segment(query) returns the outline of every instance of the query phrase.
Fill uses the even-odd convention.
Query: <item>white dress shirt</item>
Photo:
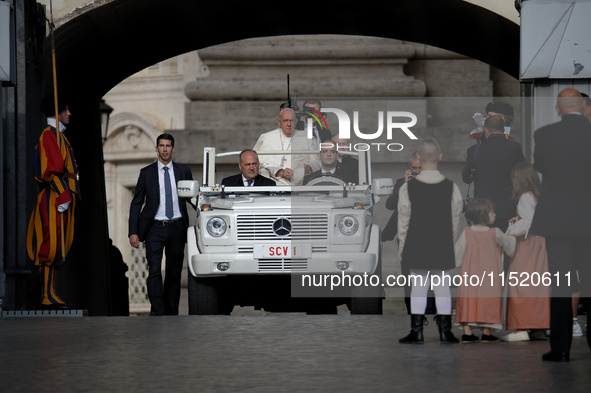
[[[165,165],[158,161],[158,170],[160,199],[160,203],[157,212],[156,216],[154,218],[155,220],[164,221],[170,220],[166,215],[166,210],[165,203],[166,199],[165,192],[164,173],[164,169],[163,169]],[[176,219],[182,217],[179,206],[178,195],[175,177],[173,167],[172,161],[167,165],[171,183],[172,194],[173,208],[173,215],[172,219]]]

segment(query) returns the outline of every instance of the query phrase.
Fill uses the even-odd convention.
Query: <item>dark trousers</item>
[[[549,271],[552,276],[552,290],[550,328],[550,344],[552,352],[569,353],[572,341],[572,327],[573,323],[572,302],[572,294],[581,288],[581,300],[588,304],[589,290],[591,283],[591,238],[572,238],[546,237],[546,245]],[[580,278],[580,287],[575,286],[577,270]],[[591,347],[589,331],[589,327],[586,336]]]
[[[151,305],[151,311],[157,315],[178,315],[178,311],[180,299],[180,286],[186,239],[186,228],[181,220],[173,225],[165,226],[154,224],[150,229],[145,239],[146,249],[146,257],[148,264],[149,272],[147,280],[147,285],[148,295]],[[163,284],[161,267],[163,254],[166,256],[165,269],[165,278]]]

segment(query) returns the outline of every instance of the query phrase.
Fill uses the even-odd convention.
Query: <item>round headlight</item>
[[[209,234],[214,237],[218,237],[222,236],[226,232],[227,226],[226,222],[221,218],[219,217],[212,217],[207,223],[206,227]]]
[[[355,234],[359,226],[358,222],[356,218],[352,216],[346,216],[342,218],[341,218],[338,224],[338,227],[340,231],[343,235],[349,236]]]

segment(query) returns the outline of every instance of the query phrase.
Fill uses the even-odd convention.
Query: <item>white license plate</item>
[[[254,258],[260,259],[281,258],[311,258],[311,244],[297,244],[283,243],[281,244],[254,244],[253,250]]]

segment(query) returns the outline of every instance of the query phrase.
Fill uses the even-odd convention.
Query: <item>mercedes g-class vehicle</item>
[[[190,315],[230,314],[235,306],[249,306],[271,312],[336,313],[336,307],[345,303],[352,314],[381,314],[384,291],[381,276],[381,248],[380,229],[373,221],[373,208],[380,198],[391,194],[393,187],[391,178],[372,179],[369,151],[347,152],[358,159],[358,184],[346,183],[334,176],[322,176],[305,185],[244,187],[227,187],[219,184],[222,179],[216,179],[216,157],[232,155],[238,156],[240,152],[219,153],[212,147],[205,147],[204,153],[203,181],[178,181],[178,196],[193,199],[198,209],[194,226],[188,228],[188,295]]]

